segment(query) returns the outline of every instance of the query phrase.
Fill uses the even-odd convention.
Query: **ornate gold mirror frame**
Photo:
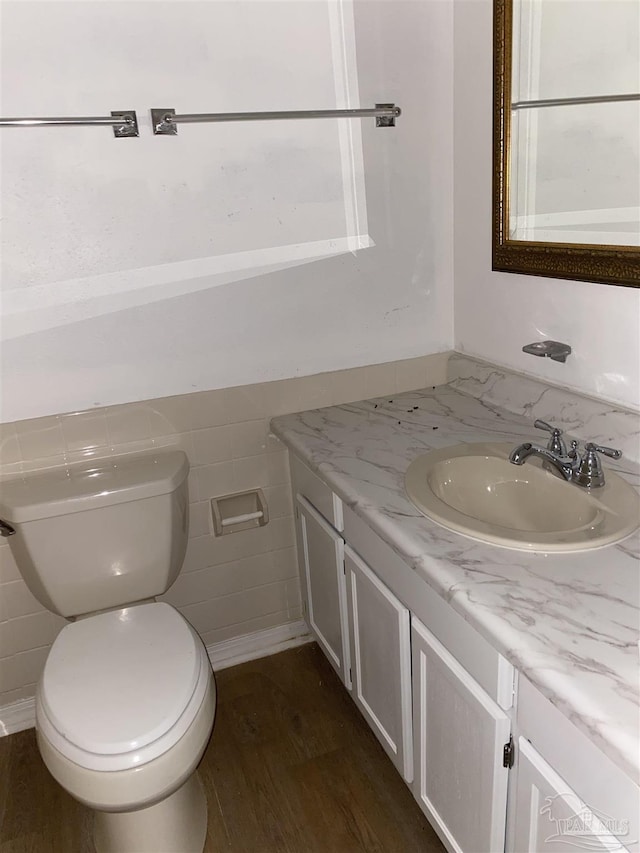
[[[493,156],[493,269],[499,271],[572,279],[635,287],[640,287],[640,247],[560,243],[530,242],[509,239],[511,111],[512,47],[512,24],[513,0],[494,0],[494,131]]]

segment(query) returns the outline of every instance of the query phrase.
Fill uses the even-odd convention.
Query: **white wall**
[[[492,0],[454,0],[454,115],[455,303],[456,349],[592,394],[635,407],[640,405],[640,289],[491,272],[492,76]],[[574,351],[564,365],[527,355],[520,350],[525,343],[549,338],[569,343]]]
[[[355,0],[357,75],[353,70],[354,37],[349,28],[350,5],[320,0],[232,2],[5,2],[3,8],[2,114],[90,113],[136,107],[143,124],[139,140],[114,140],[107,129],[2,130],[3,272],[2,421],[384,362],[449,348],[453,341],[453,204],[455,200],[455,341],[458,349],[592,393],[635,406],[640,398],[639,293],[633,289],[491,272],[491,0]],[[305,108],[343,102],[358,89],[361,104],[393,100],[404,108],[395,130],[376,130],[371,121],[361,122],[362,148],[346,146],[331,123],[314,122],[306,132],[301,123],[182,127],[176,139],[151,136],[147,108],[168,105],[180,110]],[[575,351],[564,366],[522,354],[522,344],[547,337],[568,341]],[[79,9],[93,32],[87,52],[59,47],[80,30]],[[376,246],[312,261],[313,252],[345,251],[343,243],[359,232]],[[354,152],[354,193],[345,179],[345,150]],[[58,58],[38,66],[30,43]],[[278,51],[261,36],[266,14]],[[214,170],[231,165],[237,177],[213,178]],[[349,202],[367,226],[354,230]],[[70,206],[70,188],[86,206]],[[345,33],[336,24],[337,9],[345,16]],[[364,193],[357,160],[361,152],[364,164]],[[273,226],[279,218],[285,225],[283,238]],[[455,192],[452,200],[454,144],[455,126]],[[279,164],[265,155],[280,150]],[[61,26],[71,12],[75,25]]]
[[[339,0],[168,2],[55,2],[3,2],[2,114],[8,115],[103,114],[116,109],[136,109],[142,124],[139,140],[115,140],[105,128],[2,129],[3,236],[2,421],[384,362],[449,349],[453,338],[452,293],[453,245],[452,210],[452,8],[450,2],[401,0]],[[184,112],[322,108],[359,104],[394,101],[404,109],[395,129],[375,129],[373,119],[350,125],[332,121],[181,126],[177,139],[151,136],[148,108],[168,106]]]

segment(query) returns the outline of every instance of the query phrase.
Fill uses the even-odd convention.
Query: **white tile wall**
[[[138,450],[169,446],[182,447],[190,458],[190,536],[183,571],[164,599],[178,608],[200,633],[207,645],[299,619],[301,611],[287,451],[268,430],[271,416],[432,385],[445,382],[447,354],[435,354],[421,358],[313,376],[147,401],[0,425],[0,481],[30,471]],[[32,696],[51,642],[66,622],[45,610],[25,587],[6,540],[0,544],[0,707]],[[261,486],[269,505],[269,525],[216,539],[211,533],[209,498]]]

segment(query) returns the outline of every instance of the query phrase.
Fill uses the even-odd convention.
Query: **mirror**
[[[494,0],[494,125],[493,270],[640,287],[640,0]]]

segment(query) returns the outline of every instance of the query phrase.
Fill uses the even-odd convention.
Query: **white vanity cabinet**
[[[511,721],[508,716],[422,623],[412,619],[413,703],[415,758],[414,796],[449,850],[471,853],[493,853],[504,850],[508,774],[503,761],[504,748],[510,738]]]
[[[296,507],[302,585],[309,626],[372,729],[448,849],[468,853],[497,853],[504,850],[508,769],[503,766],[503,752],[510,739],[511,722],[507,711],[512,706],[514,669],[355,514],[343,506],[320,479],[292,455],[291,464]]]
[[[292,479],[297,509],[297,536],[303,594],[309,626],[385,750],[409,786],[416,801],[450,853],[556,853],[574,850],[640,852],[640,797],[630,720],[621,720],[620,735],[628,738],[628,765],[616,763],[598,747],[616,721],[596,718],[588,731],[571,721],[571,708],[587,710],[597,680],[573,679],[562,695],[569,706],[564,713],[521,673],[474,626],[473,599],[461,596],[449,604],[446,567],[424,550],[413,566],[405,554],[416,553],[417,544],[400,517],[396,520],[370,497],[384,492],[362,488],[363,513],[344,505],[326,482],[291,454]],[[357,501],[360,480],[355,475],[337,474],[326,478]],[[322,444],[315,432],[308,440],[309,452],[329,454],[333,445]],[[559,666],[572,665],[559,657]],[[527,642],[524,626],[520,640]]]
[[[413,776],[411,683],[410,615],[408,610],[347,544],[345,550],[350,648],[352,676],[352,697],[390,758],[407,783],[411,783]]]

